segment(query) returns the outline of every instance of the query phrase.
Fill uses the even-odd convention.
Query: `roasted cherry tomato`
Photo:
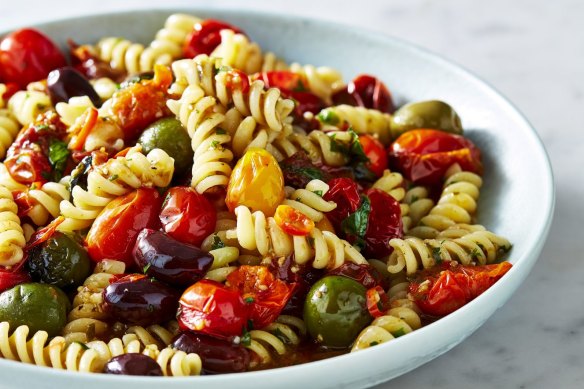
[[[21,149],[17,155],[10,154],[5,161],[5,165],[13,179],[21,183],[29,185],[35,182],[47,183],[51,170],[51,166],[47,157],[40,152],[40,150],[26,149]]]
[[[284,97],[293,99],[296,104],[296,115],[301,116],[306,112],[310,112],[317,114],[320,110],[324,108],[324,103],[320,98],[309,91],[308,85],[306,79],[300,74],[285,70],[273,71],[259,73],[255,78],[263,81],[268,88],[275,87],[279,89]]]
[[[249,310],[249,318],[253,324],[253,328],[262,328],[270,324],[278,317],[292,295],[295,289],[296,284],[288,284],[274,276],[267,266],[248,266],[244,265],[239,267],[233,272],[228,275],[226,285],[230,288],[239,292],[242,296]]]
[[[169,115],[169,111],[166,106],[166,102],[168,95],[167,91],[173,81],[173,77],[172,73],[168,67],[156,64],[154,76],[153,80],[142,80],[131,85],[115,93],[112,99],[111,111],[123,131],[125,140],[130,140],[134,139],[149,125],[159,119]]]
[[[299,151],[280,162],[280,167],[281,167],[286,185],[292,186],[298,188],[304,188],[312,179],[318,179],[328,183],[333,177],[333,175],[329,174],[319,166],[313,163],[307,154],[303,151]]]
[[[193,58],[200,54],[205,54],[210,55],[213,51],[221,42],[221,38],[220,31],[225,29],[232,30],[236,33],[243,33],[240,29],[225,22],[219,20],[207,19],[195,25],[193,30],[186,39],[183,49],[184,58]]]
[[[284,232],[294,236],[306,236],[313,230],[315,226],[314,222],[303,213],[288,205],[279,205],[274,216],[276,223]]]
[[[30,276],[25,272],[20,270],[18,271],[9,271],[0,269],[0,293],[17,285],[24,283],[30,282],[31,280]]]
[[[0,99],[5,100],[3,101],[8,101],[20,88],[18,84],[14,82],[9,82],[5,84],[5,89],[4,94],[0,95]]]
[[[327,275],[338,275],[353,279],[361,284],[367,288],[372,288],[376,286],[381,284],[381,277],[379,273],[371,266],[367,264],[357,264],[350,262],[345,262],[343,265],[328,272]]]
[[[335,228],[340,230],[340,226],[343,220],[351,214],[356,211],[360,203],[360,197],[358,187],[355,181],[349,178],[336,178],[329,181],[329,190],[324,194],[323,199],[335,202],[338,206],[333,210],[326,213],[327,218],[329,219]]]
[[[276,160],[270,153],[265,150],[257,148],[250,148],[237,163],[233,170],[229,183],[225,202],[230,211],[234,211],[237,206],[242,205],[249,207],[253,211],[261,211],[267,216],[271,216],[275,213],[276,208],[283,200],[285,196],[284,189],[284,181],[282,172]]]
[[[7,82],[16,82],[23,90],[31,82],[40,80],[46,78],[51,70],[65,66],[66,62],[65,58],[57,46],[50,39],[40,32],[36,30],[27,28],[16,31],[8,35],[0,43],[0,81]]]
[[[378,189],[369,189],[364,193],[370,202],[370,212],[364,239],[365,244],[364,253],[375,258],[381,258],[391,253],[392,249],[389,245],[389,241],[394,238],[401,238],[403,235],[403,227],[399,202],[395,200],[392,196]]]
[[[158,216],[162,202],[161,196],[156,189],[148,188],[142,188],[118,198],[110,202],[99,215],[94,222],[86,238],[87,249],[92,260],[98,262],[104,259],[114,259],[122,261],[129,267],[134,263],[132,255],[132,251],[138,234],[145,228],[156,229],[159,225]]]
[[[347,89],[348,93],[355,99],[356,105],[377,110],[388,113],[393,112],[394,108],[392,97],[385,84],[374,76],[366,75],[359,75],[348,84]]]
[[[464,266],[454,262],[450,262],[424,273],[421,277],[410,285],[410,292],[418,306],[424,313],[435,316],[444,316],[460,308],[484,292],[509,271],[512,266],[510,262],[480,266]]]
[[[369,160],[366,166],[370,170],[379,177],[383,175],[384,170],[388,168],[388,161],[386,152],[382,144],[376,139],[370,135],[362,135],[358,137],[362,147],[365,154]]]
[[[227,72],[225,80],[226,86],[231,90],[239,90],[243,93],[247,93],[249,91],[250,83],[248,75],[242,71],[237,69],[232,69]]]
[[[406,132],[393,142],[389,151],[390,162],[410,180],[417,184],[428,185],[440,184],[447,169],[453,164],[458,163],[462,169],[480,174],[482,173],[482,167],[480,150],[469,140],[463,136],[452,134],[437,130],[419,129]]]
[[[184,330],[190,330],[220,337],[240,336],[247,323],[249,311],[239,291],[231,289],[218,282],[207,280],[200,280],[185,291],[180,299],[180,305],[177,319],[180,327]]]
[[[375,286],[375,287],[368,289],[366,293],[367,308],[371,316],[375,318],[383,316],[389,308],[389,298],[381,286]]]
[[[188,187],[173,187],[168,192],[161,211],[160,216],[164,231],[173,238],[182,242],[191,244],[199,247],[203,240],[214,231],[216,220],[216,213],[215,209],[207,199],[192,188]]]

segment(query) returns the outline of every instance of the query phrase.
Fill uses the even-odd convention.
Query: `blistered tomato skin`
[[[86,238],[86,243],[89,255],[94,262],[114,258],[123,262],[130,268],[133,264],[132,251],[139,233],[146,228],[154,229],[159,226],[158,214],[162,203],[162,198],[156,189],[148,188],[142,188],[111,201],[98,216],[92,225]]]
[[[183,50],[184,56],[187,58],[193,58],[200,54],[205,54],[210,55],[213,51],[221,42],[221,38],[220,31],[226,29],[232,30],[236,33],[243,33],[240,29],[225,22],[219,20],[207,19],[196,24],[193,30],[186,39]]]
[[[257,148],[250,148],[241,158],[237,163],[232,173],[227,190],[226,200],[226,204],[230,211],[234,211],[237,206],[244,205],[250,208],[252,212],[257,211],[261,211],[267,216],[273,216],[278,205],[284,200],[285,194],[283,173],[276,160],[270,153],[265,150]]]
[[[144,273],[168,284],[179,286],[188,286],[202,279],[213,263],[213,257],[209,254],[192,245],[187,244],[177,241],[161,231],[157,231],[149,229],[144,229],[138,236],[133,252],[134,259],[139,269],[142,269]]]
[[[182,242],[200,246],[203,240],[213,232],[216,224],[216,212],[214,207],[204,196],[196,192],[194,188],[188,187],[173,187],[168,192],[161,211],[160,216],[164,231],[172,237]]]
[[[351,262],[347,262],[339,267],[328,272],[327,275],[337,275],[346,277],[354,280],[360,283],[366,288],[371,288],[377,286],[381,284],[381,277],[377,271],[371,266],[367,264],[363,264],[359,265]]]
[[[419,129],[406,132],[393,142],[389,150],[390,163],[396,168],[403,173],[406,178],[418,184],[431,186],[441,184],[446,171],[453,163],[458,163],[463,170],[481,174],[483,169],[480,150],[468,139],[462,136],[431,129]]]
[[[393,112],[394,106],[391,94],[383,82],[374,76],[364,74],[358,76],[348,84],[347,89],[348,94],[355,100],[356,105],[389,113]]]
[[[0,43],[0,82],[13,82],[18,84],[21,89],[25,89],[29,83],[46,78],[51,70],[65,66],[66,62],[65,58],[54,42],[37,30],[26,28],[14,32],[5,37]]]
[[[220,283],[204,279],[196,283],[187,289],[180,298],[180,304],[179,313],[177,318],[180,328],[184,330],[189,330],[224,338],[241,335],[243,329],[247,324],[248,310],[239,292],[230,289]]]
[[[279,205],[274,216],[276,223],[284,232],[294,236],[306,236],[314,229],[315,225],[313,221],[301,212],[288,205]]]
[[[359,135],[359,141],[362,147],[365,154],[369,160],[366,166],[378,177],[383,176],[384,170],[388,168],[388,163],[387,154],[383,145],[380,141],[370,135]]]
[[[197,353],[201,358],[202,362],[203,372],[209,374],[217,374],[242,372],[247,371],[250,363],[250,352],[244,347],[225,340],[201,334],[186,332],[175,337],[171,344],[173,348],[188,353]]]
[[[178,305],[178,301],[180,294],[174,289],[156,280],[141,274],[135,274],[126,276],[112,283],[103,290],[104,311],[122,323],[145,326],[166,322],[174,318]]]
[[[128,353],[116,356],[109,360],[106,364],[103,372],[106,374],[126,375],[141,376],[163,376],[162,369],[154,359],[146,355],[138,353]]]
[[[361,201],[358,187],[354,180],[347,178],[336,178],[329,181],[329,190],[324,194],[323,199],[327,201],[332,201],[336,203],[337,207],[331,211],[326,213],[327,217],[336,229],[340,231],[340,225],[344,219],[357,210]]]
[[[52,102],[55,106],[59,102],[68,102],[70,98],[78,96],[87,96],[92,102],[94,106],[99,107],[101,104],[101,100],[91,84],[89,82],[83,75],[72,67],[63,67],[50,72],[47,78],[47,85]]]

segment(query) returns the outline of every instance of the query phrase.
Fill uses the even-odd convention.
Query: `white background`
[[[0,0],[0,29],[5,30],[55,18],[125,9],[207,5],[219,8],[244,8],[293,14],[336,21],[396,36],[430,49],[464,66],[484,78],[514,102],[533,124],[544,141],[553,164],[557,189],[557,205],[551,233],[542,255],[530,276],[510,301],[470,338],[445,355],[416,370],[379,387],[400,389],[425,387],[442,388],[584,388],[584,120],[584,0],[486,0],[321,1],[313,0],[279,1],[213,1],[91,0],[63,1]]]

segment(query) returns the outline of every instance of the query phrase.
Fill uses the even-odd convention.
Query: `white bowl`
[[[179,378],[145,378],[64,372],[0,359],[1,385],[23,388],[105,388],[122,387],[126,389],[192,388],[196,389],[227,387],[258,389],[265,388],[355,388],[371,386],[401,375],[448,351],[475,331],[499,308],[503,305],[526,277],[539,256],[550,226],[554,204],[554,190],[551,166],[542,143],[529,123],[507,100],[485,83],[468,72],[436,55],[399,40],[347,26],[289,16],[243,11],[217,11],[201,9],[180,10],[200,16],[223,19],[243,29],[264,48],[275,52],[289,61],[331,66],[342,71],[347,81],[360,72],[378,75],[388,85],[398,104],[408,101],[428,99],[441,99],[453,105],[462,118],[466,133],[482,149],[485,167],[484,185],[479,206],[479,220],[493,231],[510,239],[514,245],[509,258],[514,265],[507,275],[485,293],[461,309],[434,323],[396,340],[359,352],[307,364],[265,371],[226,375]],[[69,37],[80,43],[96,42],[102,36],[121,36],[147,44],[172,10],[156,10],[97,15],[57,21],[36,26],[63,45]]]

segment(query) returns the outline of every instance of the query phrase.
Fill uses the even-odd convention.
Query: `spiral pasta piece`
[[[68,321],[62,331],[62,335],[66,341],[70,343],[75,341],[84,343],[105,334],[110,327],[107,321],[108,315],[103,312],[102,307],[103,299],[102,292],[110,283],[111,278],[116,275],[125,273],[125,263],[114,260],[104,260],[97,264],[92,275],[85,280],[83,285],[79,287],[76,295],[73,300],[72,308],[68,315]]]
[[[253,147],[265,149],[269,143],[269,129],[266,129],[265,126],[259,125],[255,119],[251,116],[244,117],[234,106],[225,113],[225,119],[223,126],[232,139],[232,149],[236,157],[241,157],[248,149]]]
[[[349,161],[349,157],[340,149],[347,149],[354,140],[353,135],[345,131],[339,131],[326,133],[319,130],[315,130],[307,135],[300,133],[294,132],[288,135],[277,138],[275,141],[268,145],[266,149],[279,161],[291,156],[300,151],[304,151],[314,163],[323,163],[329,166],[337,167],[346,165]]]
[[[400,204],[403,205],[407,205],[408,209],[407,215],[403,218],[404,222],[404,232],[408,232],[411,227],[417,226],[420,220],[429,213],[434,206],[434,201],[429,198],[429,193],[428,189],[422,186],[414,186],[406,191],[405,195]]]
[[[249,332],[250,339],[249,344],[244,346],[252,351],[259,359],[259,361],[252,361],[252,366],[259,364],[267,364],[271,362],[274,355],[285,355],[291,347],[297,346],[306,334],[306,326],[302,320],[293,316],[281,315],[275,322],[270,324],[261,330],[253,330]]]
[[[393,197],[396,201],[400,202],[400,207],[404,229],[405,233],[410,224],[409,211],[410,208],[408,204],[403,201],[406,194],[404,187],[404,177],[399,173],[389,171],[391,170],[386,169],[381,177],[373,183],[372,188],[381,190]]]
[[[216,111],[220,109],[214,97],[206,96],[202,88],[197,85],[191,85],[184,90],[179,100],[168,100],[167,105],[182,123],[191,138],[191,146],[194,152],[191,186],[199,193],[203,193],[214,187],[220,186],[227,187],[232,170],[230,164],[233,158],[233,152],[227,147],[231,140],[231,136],[220,127],[225,119],[224,115]]]
[[[140,145],[129,150],[125,157],[119,157],[109,160],[89,173],[88,178],[87,190],[75,185],[72,190],[72,202],[64,200],[60,205],[61,214],[66,218],[57,229],[64,231],[76,231],[88,227],[107,204],[116,197],[124,195],[135,189],[142,187],[165,187],[169,185],[174,171],[174,160],[167,153],[160,149],[154,149],[146,155],[142,154]]]
[[[134,334],[137,338],[144,346],[155,345],[160,348],[165,347],[171,343],[174,336],[178,335],[178,323],[174,321],[165,326],[157,325],[151,325],[147,327],[137,326],[131,326],[124,332],[127,334]]]
[[[213,57],[221,58],[223,65],[239,69],[248,74],[252,74],[261,71],[263,60],[262,51],[258,44],[249,40],[244,34],[236,33],[232,30],[228,29],[220,30],[221,42],[210,55]]]
[[[102,103],[111,98],[119,89],[119,84],[115,82],[111,79],[107,77],[101,77],[96,79],[90,80],[90,82],[98,96],[101,98]]]
[[[8,100],[8,108],[11,113],[18,121],[23,126],[27,126],[33,122],[41,114],[52,108],[51,98],[44,92],[33,90],[29,90],[27,91],[18,91]]]
[[[10,146],[13,142],[17,135],[21,127],[19,123],[16,119],[11,113],[8,109],[0,108],[0,159],[5,157],[7,151]]]
[[[358,134],[368,134],[375,137],[386,146],[391,142],[390,124],[391,120],[391,116],[378,110],[352,106],[343,104],[326,108],[321,111],[316,117],[321,123],[323,130],[351,127]]]
[[[303,77],[307,84],[309,91],[319,97],[329,106],[332,102],[332,94],[344,86],[343,78],[341,73],[333,68],[324,66],[316,67],[312,65],[301,65],[297,63],[290,64],[289,70],[294,73],[301,75]]]
[[[408,231],[408,234],[423,238],[435,238],[442,231],[457,224],[468,224],[472,222],[477,206],[477,202],[482,184],[482,180],[480,176],[471,172],[461,171],[460,167],[455,164],[447,171],[445,176],[446,180],[444,184],[443,190],[438,202],[430,211],[429,214],[421,218],[417,226]]]
[[[362,350],[378,344],[387,342],[411,332],[421,327],[421,321],[419,315],[412,309],[404,307],[391,308],[385,315],[375,319],[370,326],[366,327],[357,337],[352,347],[351,352]]]
[[[333,269],[338,267],[347,261],[359,264],[367,263],[364,257],[352,246],[346,241],[341,239],[333,233],[328,231],[322,231],[316,227],[306,236],[292,236],[283,231],[277,224],[273,217],[266,217],[263,212],[257,211],[252,214],[249,208],[239,205],[235,210],[237,217],[237,224],[235,229],[226,231],[226,239],[237,239],[239,245],[245,249],[257,252],[264,257],[278,257],[287,256],[294,253],[294,260],[299,264],[304,264],[311,261],[314,268],[324,268]]]
[[[219,60],[205,55],[200,55],[192,59],[188,59],[175,61],[172,66],[176,81],[171,85],[170,92],[176,94],[181,94],[188,85],[197,85],[201,87],[207,96],[215,97],[226,108],[233,106],[245,117],[252,116],[257,123],[270,129],[269,139],[272,140],[283,132],[289,131],[290,126],[288,118],[294,107],[294,101],[282,98],[279,89],[275,88],[264,89],[264,83],[258,79],[250,84],[249,89],[244,91],[243,87],[235,85],[227,80],[231,75],[229,66],[221,66]]]
[[[31,201],[32,205],[26,214],[36,226],[44,226],[53,219],[60,216],[60,203],[63,201],[68,201],[70,198],[69,185],[70,181],[70,177],[66,176],[58,182],[48,182],[38,189],[30,189],[28,192],[28,196]]]
[[[62,122],[68,126],[72,126],[79,117],[89,108],[95,108],[91,100],[88,96],[76,96],[71,98],[66,102],[60,102],[56,104],[55,109],[59,115]]]
[[[311,180],[304,189],[293,189],[284,201],[283,204],[288,205],[302,213],[315,222],[320,222],[324,217],[323,213],[331,211],[337,207],[336,203],[324,200],[322,196],[329,190],[329,186],[321,180]]]
[[[18,215],[18,207],[13,198],[11,191],[4,186],[0,184],[0,266],[12,266],[20,262],[23,258],[23,249],[26,244],[26,240],[24,234]]]
[[[388,272],[397,273],[405,269],[408,275],[415,274],[421,264],[422,269],[428,269],[443,261],[456,261],[464,265],[492,263],[500,258],[502,254],[510,250],[511,246],[510,242],[506,239],[488,231],[476,231],[455,239],[428,239],[424,240],[414,237],[407,237],[403,239],[392,239],[389,243],[393,250],[388,259]]]

